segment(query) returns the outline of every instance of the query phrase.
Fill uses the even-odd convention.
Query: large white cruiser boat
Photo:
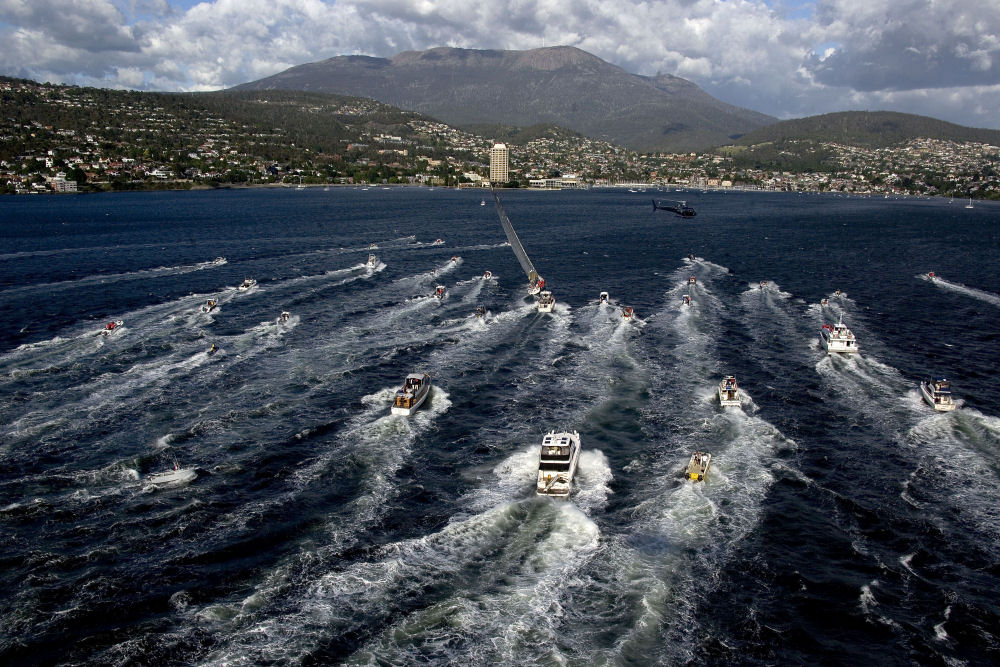
[[[540,292],[537,304],[537,308],[539,312],[552,312],[555,304],[555,299],[551,292],[551,291],[547,290]]]
[[[837,353],[857,353],[859,350],[855,336],[843,322],[842,314],[838,323],[833,325],[824,324],[821,331],[822,340],[827,350],[828,354]]]
[[[692,455],[688,465],[685,471],[685,478],[694,481],[704,481],[710,466],[711,454],[702,452],[695,452]]]
[[[577,467],[581,446],[579,433],[575,431],[557,433],[551,430],[543,439],[540,451],[536,491],[537,495],[559,498],[569,498],[573,478]]]
[[[721,406],[735,406],[739,407],[741,404],[741,397],[737,382],[734,376],[730,375],[724,378],[720,383],[718,389],[719,398]]]
[[[249,290],[251,288],[257,285],[257,281],[252,278],[247,278],[238,286],[238,290],[243,291]]]
[[[407,376],[401,389],[397,390],[391,410],[391,414],[409,416],[421,406],[428,396],[432,385],[430,376],[425,373],[414,373]]]
[[[920,391],[925,401],[937,411],[942,412],[954,410],[956,406],[952,397],[950,389],[950,382],[945,379],[939,379],[937,380],[928,380],[920,383]]]

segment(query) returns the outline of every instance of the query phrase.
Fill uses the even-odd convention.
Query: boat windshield
[[[562,462],[560,461],[541,461],[539,465],[539,471],[552,471],[561,472],[568,471],[570,467],[569,461]]]

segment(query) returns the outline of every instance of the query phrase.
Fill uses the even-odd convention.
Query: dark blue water
[[[9,664],[722,664],[983,664],[1000,662],[1000,439],[997,318],[1000,313],[1000,207],[935,201],[757,193],[683,193],[699,216],[687,220],[652,211],[648,192],[503,192],[507,213],[558,302],[554,314],[536,313],[493,209],[474,191],[371,188],[19,197],[0,204],[0,518],[0,661]],[[570,502],[537,499],[533,487],[540,437],[549,430],[579,430],[584,449]],[[425,408],[409,419],[387,415],[395,387],[412,371],[430,372],[436,388]],[[817,345],[821,325],[842,316],[859,338],[859,358],[828,357]],[[960,409],[937,415],[920,401],[916,383],[931,375],[951,378]],[[747,395],[742,409],[719,409],[713,389],[725,374],[736,374]],[[704,484],[685,483],[680,473],[694,449],[713,453],[712,470]],[[175,483],[154,483],[175,465],[186,474]],[[622,305],[634,306],[639,321],[621,320]],[[112,319],[124,325],[106,337],[99,331]],[[449,290],[444,301],[428,297],[439,283]],[[485,323],[472,316],[478,303],[490,310]],[[610,292],[613,307],[595,304],[601,290]],[[249,291],[235,289],[248,276],[259,282]]]

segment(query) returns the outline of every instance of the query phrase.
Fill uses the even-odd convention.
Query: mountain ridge
[[[576,47],[560,46],[521,51],[461,49],[446,47],[401,52],[389,59],[366,56],[340,56],[296,66],[277,74],[233,88],[237,90],[284,89],[368,97],[402,109],[419,112],[456,126],[495,124],[523,126],[550,123],[587,136],[645,152],[702,150],[726,142],[778,119],[719,101],[691,82],[665,73],[652,77],[630,73]]]

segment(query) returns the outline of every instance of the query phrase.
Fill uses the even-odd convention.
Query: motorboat
[[[439,285],[435,287],[434,297],[438,299],[443,299],[446,295],[446,289],[444,285]]]
[[[688,284],[692,285],[696,284],[696,276],[692,275],[693,276],[690,276],[688,280]]]
[[[477,305],[475,312],[475,316],[480,319],[484,318],[486,313],[485,307],[481,305]]]
[[[207,356],[212,356],[217,353],[219,349],[215,343],[213,343],[210,348],[206,351]]]
[[[251,288],[257,285],[257,281],[251,278],[247,278],[238,286],[238,290],[243,291],[249,290]]]
[[[433,245],[442,245],[445,243],[444,242],[441,238],[437,238],[432,244]]]
[[[741,404],[741,398],[737,382],[735,376],[729,375],[724,378],[720,383],[718,389],[719,400],[722,406],[734,406],[739,407]]]
[[[920,391],[925,401],[937,411],[944,412],[954,410],[956,406],[952,397],[950,387],[950,381],[942,379],[924,381],[920,383]]]
[[[829,303],[828,298],[822,298],[820,303],[821,303],[822,306],[827,306]]]
[[[159,488],[177,487],[191,482],[198,476],[196,468],[181,468],[175,463],[172,470],[162,472],[149,475],[145,481],[149,484]]]
[[[458,261],[459,259],[460,258],[456,255],[453,255],[450,261],[453,262],[453,263]]]
[[[409,416],[423,404],[430,392],[432,383],[429,375],[425,373],[414,373],[407,376],[401,389],[397,390],[391,410],[391,414]]]
[[[378,257],[374,254],[369,254],[366,264],[366,268],[370,269],[375,268],[378,264]]]
[[[634,308],[630,306],[626,306],[622,308],[622,316],[624,320],[631,320],[634,315]]]
[[[538,312],[552,312],[555,304],[555,299],[551,292],[552,291],[545,290],[540,292],[537,304]]]
[[[692,305],[691,304],[691,299],[690,295],[686,294],[682,294],[682,304],[688,306]]]
[[[373,242],[374,243],[370,243],[369,248],[370,249],[377,249],[378,247],[378,245],[377,244]]]
[[[843,295],[842,291],[840,289],[836,289],[838,290],[835,290],[835,296],[839,297]]]
[[[579,432],[559,432],[551,431],[544,438],[540,449],[536,491],[537,495],[565,499],[570,495],[573,478],[577,468],[581,446]]]
[[[855,336],[843,322],[843,315],[841,315],[838,323],[833,325],[825,324],[822,325],[821,336],[828,353],[857,353],[859,349]]]
[[[490,270],[486,270],[483,275],[483,280],[488,280],[492,279],[493,275]]]
[[[486,204],[485,200],[483,200],[485,199],[481,200],[481,204],[479,205],[484,206],[486,205]]]
[[[932,271],[927,273],[927,275],[930,280],[934,280],[936,277],[935,272]]]
[[[287,311],[282,311],[276,320],[276,324],[284,324],[288,322],[291,314]]]
[[[759,287],[761,290],[765,289],[768,285],[768,281],[764,280],[759,281]]]
[[[108,336],[119,328],[123,326],[123,320],[109,321],[101,331],[104,336]]]
[[[704,481],[709,469],[712,454],[695,451],[692,455],[688,465],[685,471],[685,478],[694,481]]]
[[[213,299],[208,299],[202,307],[202,311],[206,313],[210,312],[218,308],[218,303]]]
[[[604,291],[602,291],[599,295],[599,299],[598,303],[600,304],[604,304],[609,302],[609,296],[608,292]]]

